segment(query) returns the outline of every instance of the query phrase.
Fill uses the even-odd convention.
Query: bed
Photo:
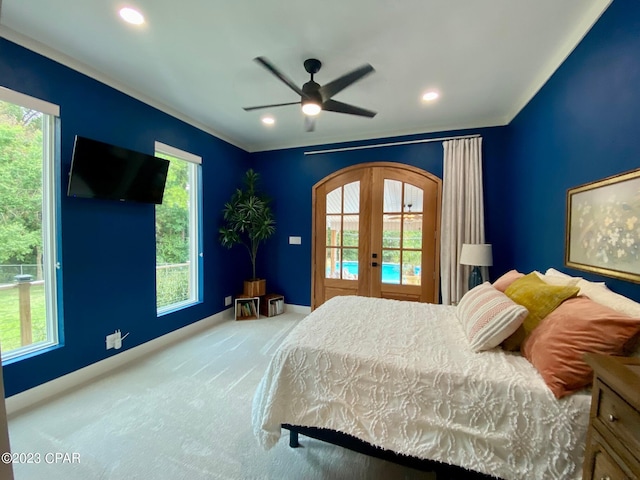
[[[350,296],[330,299],[298,324],[275,353],[255,394],[252,415],[254,434],[264,448],[269,449],[279,441],[283,425],[293,429],[293,441],[298,427],[305,431],[335,432],[356,438],[382,451],[391,451],[403,457],[436,461],[508,480],[525,478],[576,479],[581,477],[590,402],[589,389],[583,389],[557,399],[534,366],[522,355],[497,348],[474,352],[456,315],[459,307]]]

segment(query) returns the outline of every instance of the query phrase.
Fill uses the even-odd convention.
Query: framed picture
[[[630,281],[640,283],[640,169],[631,171],[567,190],[565,249],[565,264],[570,267]]]

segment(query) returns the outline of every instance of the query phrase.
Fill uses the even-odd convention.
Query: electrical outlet
[[[106,349],[120,349],[122,346],[122,340],[121,331],[116,329],[115,333],[106,336]]]
[[[232,296],[227,296],[224,298],[224,302],[225,306],[230,306],[232,303]]]

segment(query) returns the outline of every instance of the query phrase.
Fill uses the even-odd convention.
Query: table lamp
[[[468,284],[469,290],[481,284],[483,280],[481,272],[479,267],[484,266],[492,266],[492,251],[491,244],[463,244],[460,255],[460,264],[473,266],[472,270],[469,277]]]

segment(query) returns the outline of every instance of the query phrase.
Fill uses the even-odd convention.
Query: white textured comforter
[[[310,314],[290,333],[274,356],[257,390],[253,405],[253,430],[263,448],[270,448],[279,440],[282,423],[332,429],[352,435],[380,447],[404,454],[453,464],[510,480],[529,479],[580,479],[590,402],[588,393],[578,393],[557,401],[529,362],[522,357],[505,353],[499,349],[478,353],[472,353],[455,315],[455,307],[360,297],[335,297]]]

